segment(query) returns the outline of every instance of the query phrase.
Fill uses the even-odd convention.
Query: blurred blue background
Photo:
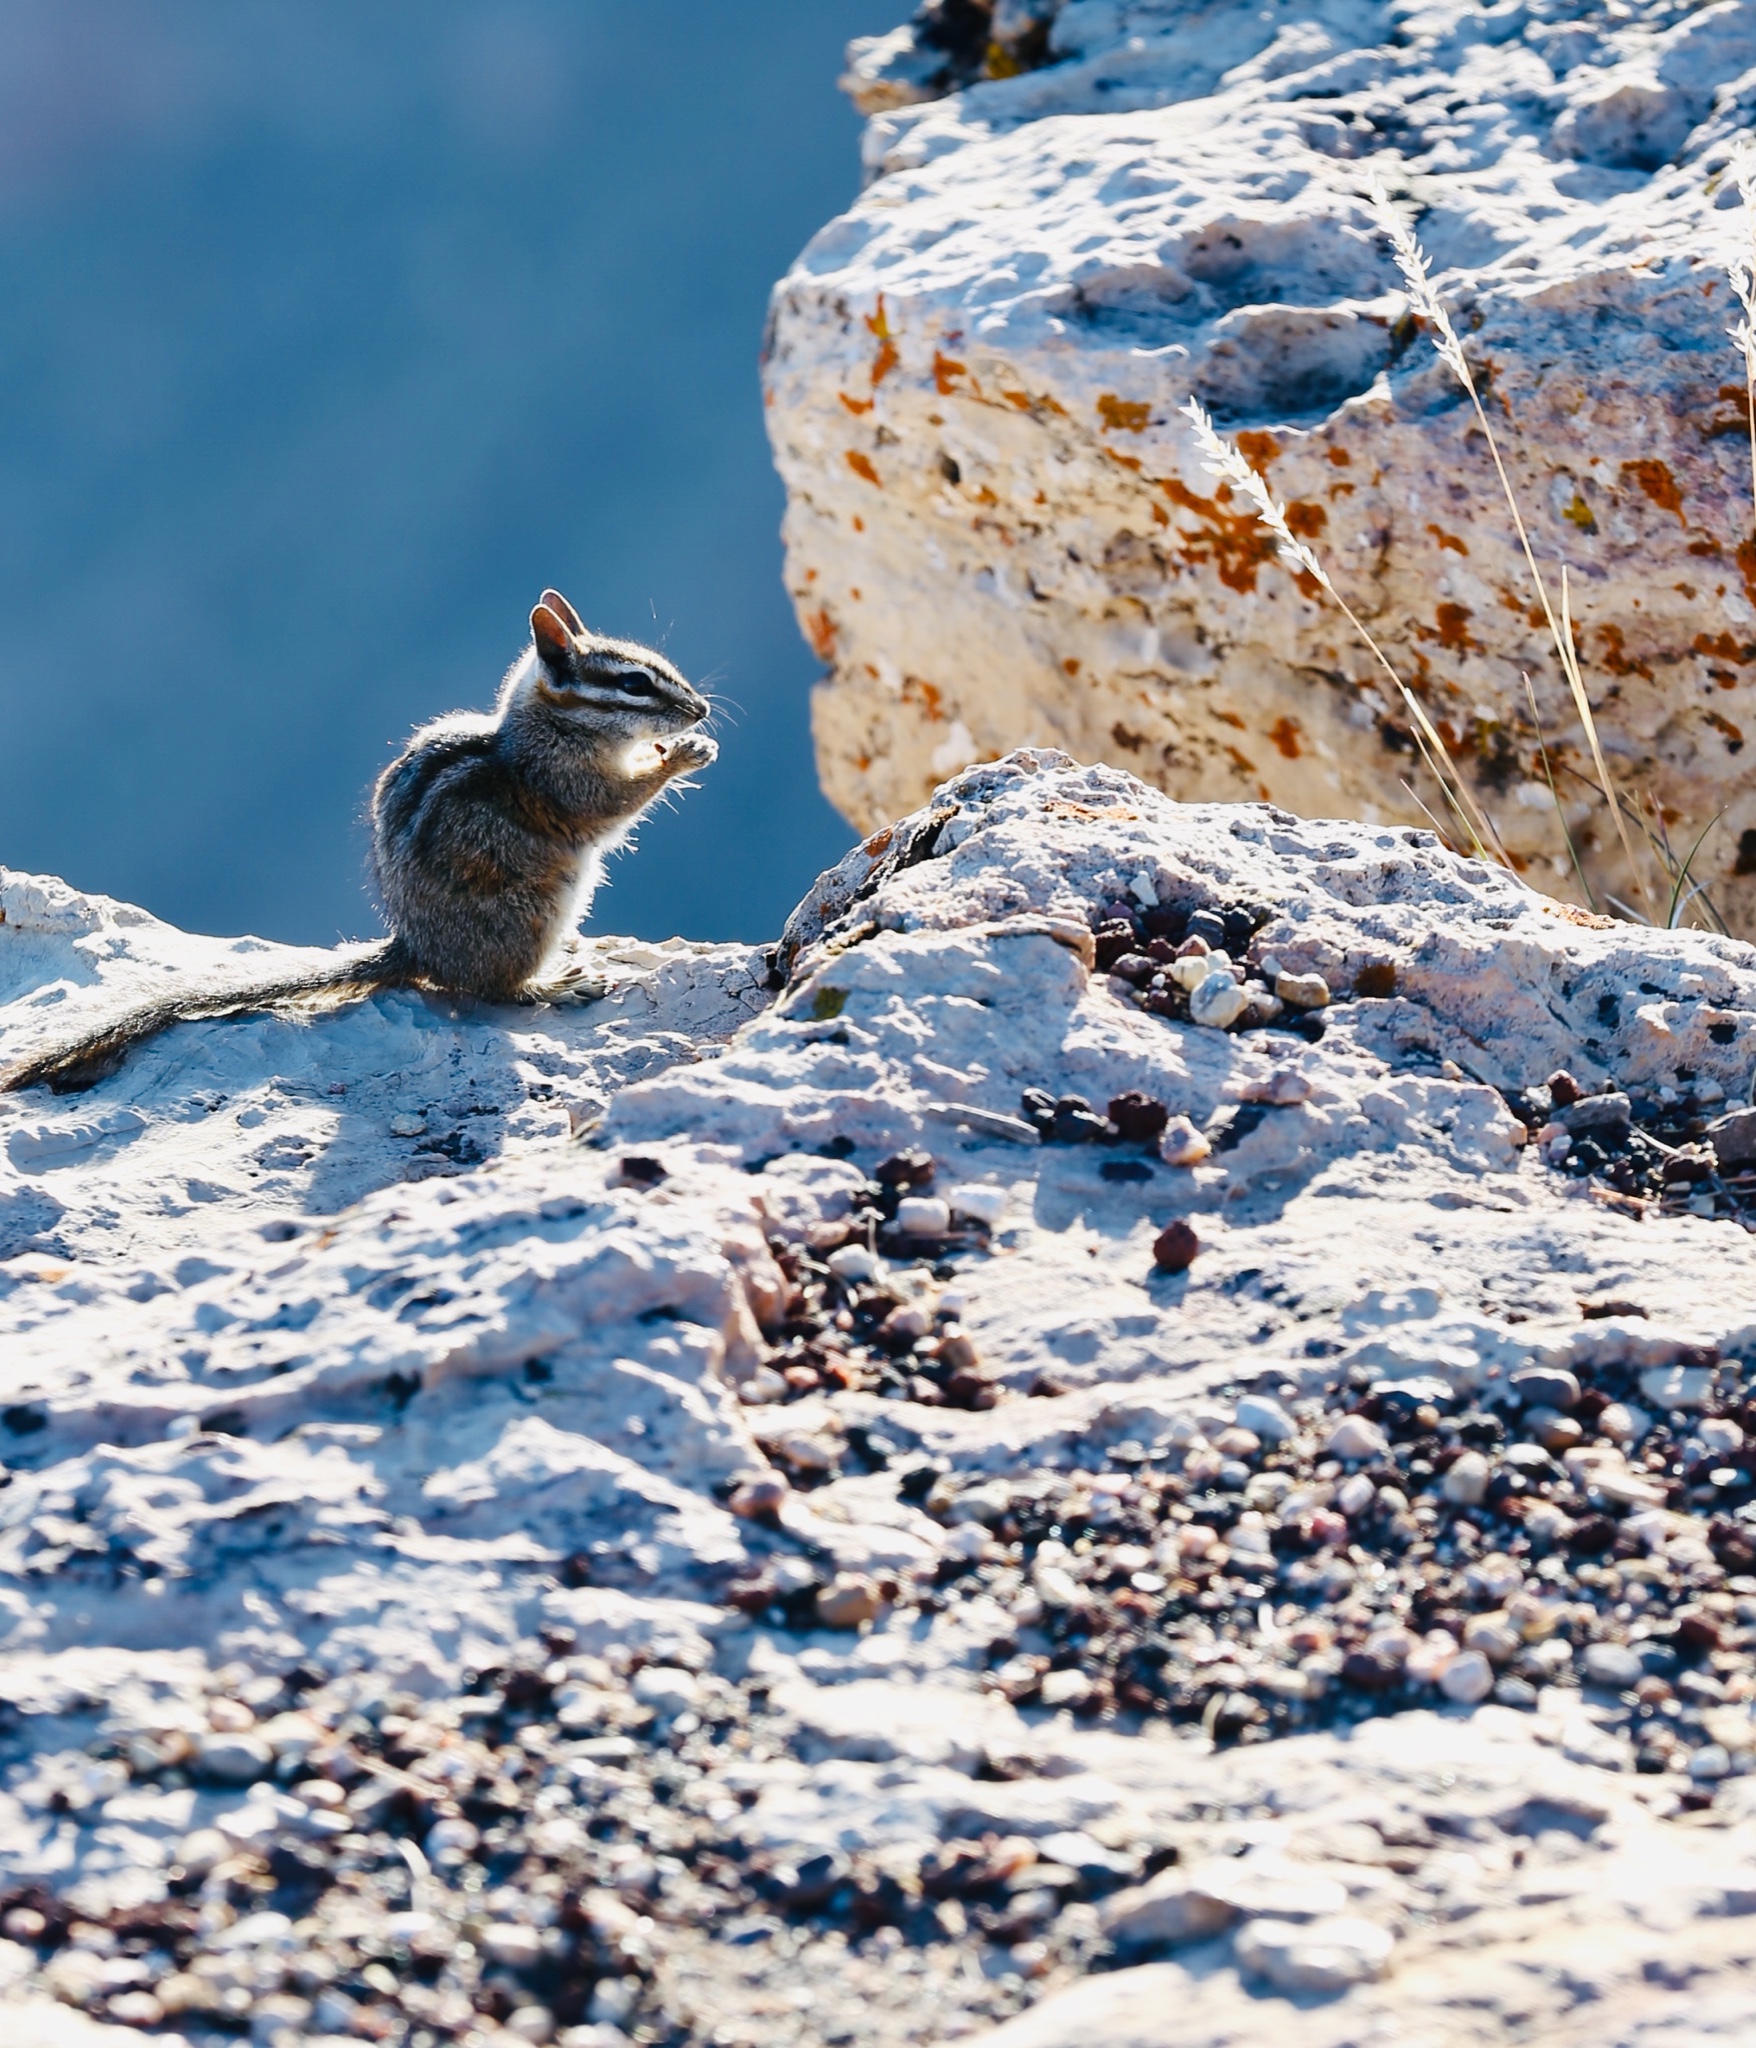
[[[363,882],[362,793],[411,726],[445,709],[488,705],[542,586],[555,582],[595,626],[648,640],[743,707],[701,789],[645,826],[641,851],[616,862],[591,924],[646,935],[770,937],[815,873],[852,840],[815,788],[805,708],[815,669],[780,584],[780,494],[764,443],[756,363],[768,290],[809,235],[857,189],[856,120],[833,86],[844,42],[902,19],[902,0],[186,0],[6,0],[0,11],[0,862],[135,901],[190,928],[326,943],[379,928]]]

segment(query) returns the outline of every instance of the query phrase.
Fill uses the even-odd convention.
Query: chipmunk
[[[56,1093],[78,1092],[114,1073],[132,1049],[171,1025],[325,998],[325,1008],[397,987],[426,987],[501,1002],[546,1000],[579,986],[577,973],[541,981],[591,903],[605,855],[624,840],[647,807],[679,776],[713,763],[718,746],[695,728],[711,707],[668,661],[647,647],[590,633],[565,597],[546,589],[531,615],[531,644],[508,672],[492,715],[454,713],[420,728],[375,784],[371,804],[373,875],[391,935],[379,944],[351,950],[334,964],[240,984],[202,987],[158,998],[0,1070],[0,1093],[45,1083]]]

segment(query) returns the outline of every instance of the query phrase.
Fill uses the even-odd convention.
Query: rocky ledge
[[[449,2043],[1026,2044],[1508,2039],[1629,2044],[1749,2037],[1756,1856],[1756,1292],[1746,1234],[1756,956],[1734,941],[1594,921],[1403,828],[1302,822],[1268,806],[1180,807],[1122,772],[1030,751],[963,773],[820,880],[773,951],[605,948],[605,997],[567,1010],[467,1012],[399,993],[332,1017],[183,1026],[90,1096],[1,1105],[0,1981],[8,2040]],[[0,882],[0,1048],[225,950],[49,882]]]
[[[1734,930],[1756,919],[1751,667],[1756,651],[1747,407],[1725,266],[1749,249],[1731,165],[1756,103],[1756,10],[1744,0],[1499,5],[1149,0],[940,0],[899,33],[857,47],[849,80],[869,119],[867,192],[815,238],[776,289],[766,370],[772,440],[788,493],[788,576],[803,627],[828,669],[814,711],[824,787],[862,830],[913,806],[952,769],[1016,745],[1050,743],[1121,764],[1180,798],[1267,797],[1301,811],[1421,822],[1405,781],[1420,782],[1407,717],[1334,606],[1290,577],[1244,505],[1206,473],[1177,410],[1193,393],[1239,441],[1426,705],[1515,858],[1563,893],[1574,887],[1524,678],[1529,673],[1577,848],[1594,883],[1636,903],[1476,417],[1422,330],[1368,202],[1376,178],[1422,235],[1474,366],[1556,603],[1564,562],[1587,682],[1614,776],[1647,817],[1660,805],[1684,849],[1717,817],[1697,864]]]

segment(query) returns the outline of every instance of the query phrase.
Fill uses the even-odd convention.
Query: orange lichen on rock
[[[866,414],[873,410],[874,401],[870,399],[858,400],[841,391],[838,395],[840,401],[849,412],[857,416]]]
[[[1301,729],[1298,721],[1289,716],[1283,716],[1270,730],[1268,736],[1284,758],[1291,760],[1300,758],[1302,751],[1300,743]]]
[[[1142,433],[1150,422],[1151,408],[1149,402],[1127,401],[1114,394],[1101,394],[1097,402],[1097,409],[1106,426],[1113,430]]]
[[[1453,602],[1439,604],[1436,611],[1436,632],[1429,637],[1435,637],[1441,646],[1460,653],[1481,652],[1481,643],[1470,636],[1467,630],[1467,622],[1473,615],[1471,607]]]
[[[903,701],[916,705],[926,720],[933,723],[944,723],[943,694],[937,685],[917,675],[909,674],[904,679],[901,694]]]
[[[1688,525],[1682,509],[1682,492],[1668,466],[1656,458],[1640,458],[1624,462],[1619,466],[1622,476],[1633,480],[1652,503],[1662,510],[1674,513],[1683,527]]]
[[[1190,490],[1179,478],[1159,479],[1159,487],[1174,506],[1193,514],[1202,524],[1193,534],[1183,531],[1183,558],[1192,566],[1212,563],[1223,585],[1241,594],[1255,592],[1259,567],[1275,557],[1277,543],[1251,512],[1229,513],[1222,508],[1231,495],[1222,485],[1223,497],[1206,498]]]
[[[802,623],[812,648],[819,659],[826,663],[832,662],[835,655],[837,631],[834,621],[827,609],[820,609],[815,612],[805,614]]]
[[[966,374],[966,366],[963,362],[936,350],[933,363],[933,373],[937,390],[942,397],[954,395],[954,382]]]
[[[1649,664],[1629,655],[1625,649],[1625,637],[1622,627],[1612,623],[1598,628],[1605,645],[1601,663],[1611,673],[1617,675],[1637,674],[1651,681],[1653,673]]]
[[[1425,530],[1434,537],[1440,550],[1450,550],[1462,556],[1470,554],[1467,545],[1457,536],[1448,532],[1434,522],[1428,522]]]
[[[1235,445],[1251,467],[1264,477],[1281,450],[1279,442],[1272,433],[1260,430],[1242,430],[1235,435]]]
[[[1756,659],[1756,644],[1741,644],[1728,632],[1711,637],[1704,633],[1696,635],[1692,650],[1699,655],[1744,665]]]
[[[1735,753],[1741,750],[1744,743],[1743,731],[1737,725],[1717,712],[1709,711],[1704,714],[1705,721],[1724,737],[1729,752]]]
[[[852,450],[846,452],[845,460],[850,469],[874,486],[882,487],[881,480],[869,457],[860,451]]]

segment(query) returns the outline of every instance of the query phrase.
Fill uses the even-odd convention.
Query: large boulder
[[[1676,859],[1717,815],[1694,872],[1736,930],[1756,922],[1751,472],[1727,263],[1749,240],[1728,166],[1756,99],[1756,6],[1408,7],[1319,0],[1291,19],[1247,1],[1068,0],[995,16],[984,47],[969,7],[929,6],[915,26],[855,48],[848,81],[869,119],[865,195],[814,239],[776,291],[766,369],[772,443],[788,490],[788,572],[802,624],[828,669],[814,709],[821,774],[831,798],[863,828],[907,807],[963,762],[1039,741],[1118,763],[1177,796],[1273,798],[1302,811],[1411,821],[1442,806],[1412,747],[1408,718],[1335,608],[1287,573],[1242,504],[1205,473],[1177,407],[1198,395],[1262,471],[1427,708],[1515,858],[1551,887],[1575,889],[1523,678],[1530,677],[1569,822],[1597,894],[1666,912],[1665,860],[1642,853],[1650,899],[1631,883],[1474,414],[1419,325],[1364,197],[1375,174],[1421,233],[1461,330],[1552,591],[1566,562],[1585,677],[1615,781],[1650,821],[1662,810]]]

